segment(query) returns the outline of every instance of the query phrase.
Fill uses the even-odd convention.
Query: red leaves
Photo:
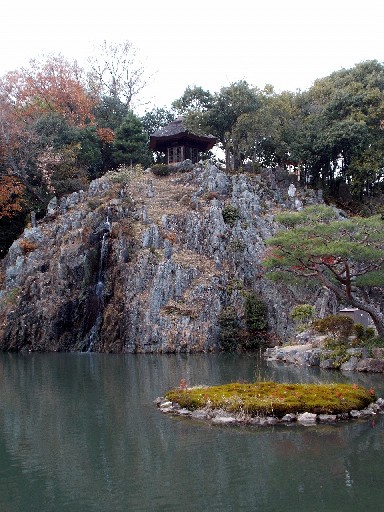
[[[321,262],[325,264],[326,265],[335,265],[333,264],[337,263],[337,259],[333,256],[325,256],[321,257]]]

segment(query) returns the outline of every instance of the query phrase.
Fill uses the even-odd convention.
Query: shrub
[[[268,326],[267,310],[267,306],[263,300],[255,293],[249,293],[246,298],[245,305],[245,318],[248,330],[255,332],[265,331]]]
[[[346,362],[351,358],[351,354],[347,353],[348,345],[344,342],[337,342],[331,338],[327,338],[324,342],[324,348],[331,352],[326,355],[322,355],[321,358],[324,359],[332,359],[333,361],[332,365],[335,369],[339,369],[342,364]]]
[[[313,328],[320,333],[328,334],[334,341],[343,341],[353,334],[353,330],[354,322],[350,317],[342,315],[330,315],[330,316],[320,319],[315,320],[312,324]]]
[[[371,331],[371,333],[366,334],[360,342],[360,346],[363,346],[369,349],[372,356],[372,349],[377,348],[384,348],[384,336],[376,336],[374,330],[370,328],[367,328],[366,331]]]
[[[131,168],[124,165],[120,165],[116,170],[110,171],[106,174],[112,183],[116,183],[122,185],[129,184],[130,180],[135,173],[142,173],[143,170],[141,166],[135,166],[135,168]]]
[[[309,304],[301,304],[292,308],[290,315],[293,320],[301,324],[305,324],[309,322],[309,320],[313,317],[314,313],[314,307]]]
[[[151,168],[152,173],[157,176],[167,176],[171,174],[172,172],[172,167],[165,164],[154,164]]]
[[[353,331],[357,339],[360,340],[364,337],[365,333],[365,327],[361,324],[358,323],[353,325]]]
[[[259,296],[254,293],[249,293],[246,298],[245,305],[245,319],[248,331],[248,335],[244,343],[244,348],[249,349],[254,349],[260,346],[260,344],[265,343],[266,339],[266,331],[268,327],[268,317],[267,315],[268,311],[267,306],[263,300]]]
[[[365,335],[370,338],[374,338],[375,336],[375,332],[376,332],[374,328],[370,327],[367,327],[365,331]],[[384,342],[384,338],[382,337],[381,338]],[[378,339],[381,337],[377,337]]]
[[[238,208],[231,204],[227,204],[229,205],[224,206],[222,210],[222,214],[224,222],[232,227],[240,217],[240,213]]]
[[[231,351],[236,349],[238,345],[238,338],[240,323],[237,313],[234,307],[230,306],[222,309],[218,316],[218,323],[220,331],[219,336],[220,342],[223,349]]]
[[[242,252],[244,251],[246,247],[246,244],[243,239],[237,238],[233,240],[232,240],[229,245],[232,250],[238,252]]]
[[[220,330],[219,338],[223,350],[233,351],[234,350],[253,350],[257,348],[266,341],[266,330],[268,326],[267,307],[261,298],[256,293],[249,293],[246,298],[245,303],[245,316],[246,329],[241,328],[241,323],[235,308],[231,306],[223,308],[218,316],[218,323]]]
[[[355,345],[359,346],[363,346],[370,345],[375,342],[373,341],[376,337],[376,333],[374,329],[370,327],[366,328],[361,324],[358,323],[353,325],[353,331],[356,337],[355,344]]]

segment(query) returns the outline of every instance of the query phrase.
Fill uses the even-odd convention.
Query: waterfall
[[[102,322],[103,311],[105,306],[104,302],[105,296],[104,292],[105,286],[105,273],[109,247],[109,238],[111,231],[110,212],[110,208],[108,208],[107,213],[106,220],[101,227],[102,236],[100,244],[100,253],[98,269],[97,281],[94,287],[94,295],[96,299],[97,315],[94,323],[89,331],[84,344],[84,351],[89,352],[93,350],[94,345],[98,338]]]
[[[101,300],[103,300],[104,282],[104,277],[106,262],[108,255],[108,242],[110,231],[104,231],[101,242],[99,266],[97,283],[95,289],[96,296]]]

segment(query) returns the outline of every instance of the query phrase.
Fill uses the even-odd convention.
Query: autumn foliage
[[[69,122],[77,126],[83,126],[95,120],[92,112],[97,100],[87,93],[82,80],[82,72],[76,63],[70,63],[60,56],[51,56],[43,63],[36,60],[31,61],[30,68],[10,73],[4,77],[3,89],[8,92],[8,98],[12,98],[19,113],[26,119],[34,118],[44,113],[55,112],[60,114]]]
[[[18,178],[11,176],[0,176],[0,219],[7,218],[12,218],[15,214],[23,211],[24,201],[23,195],[25,191],[25,187]]]
[[[113,130],[109,128],[104,128],[100,127],[98,128],[97,129],[97,134],[100,140],[104,143],[108,144],[112,144],[113,143],[115,139],[115,135]]]
[[[130,109],[130,101],[144,85],[142,68],[135,66],[133,48],[129,43],[115,47],[105,44],[101,64],[94,63],[93,73],[87,73],[74,61],[70,61],[59,55],[50,55],[30,61],[29,66],[0,75],[0,222],[0,255],[4,254],[10,244],[21,232],[27,218],[24,214],[33,209],[37,216],[43,215],[47,204],[54,195],[58,197],[86,187],[89,181],[122,164],[141,163],[141,159],[148,159],[147,138],[140,120]],[[104,83],[106,68],[108,81],[116,86],[113,90]],[[128,145],[126,140],[128,128],[132,143]],[[129,114],[129,128],[124,123]]]

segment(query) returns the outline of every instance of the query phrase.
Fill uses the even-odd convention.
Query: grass
[[[319,414],[339,414],[348,412],[355,409],[359,410],[364,408],[376,399],[373,389],[368,390],[360,386],[348,384],[283,384],[272,382],[257,382],[252,384],[232,383],[224,385],[208,387],[197,387],[186,389],[174,389],[167,392],[164,396],[169,400],[177,403],[182,407],[192,410],[202,408],[222,409],[229,412],[265,416],[270,415],[281,417],[289,413],[300,413],[307,412]]]

